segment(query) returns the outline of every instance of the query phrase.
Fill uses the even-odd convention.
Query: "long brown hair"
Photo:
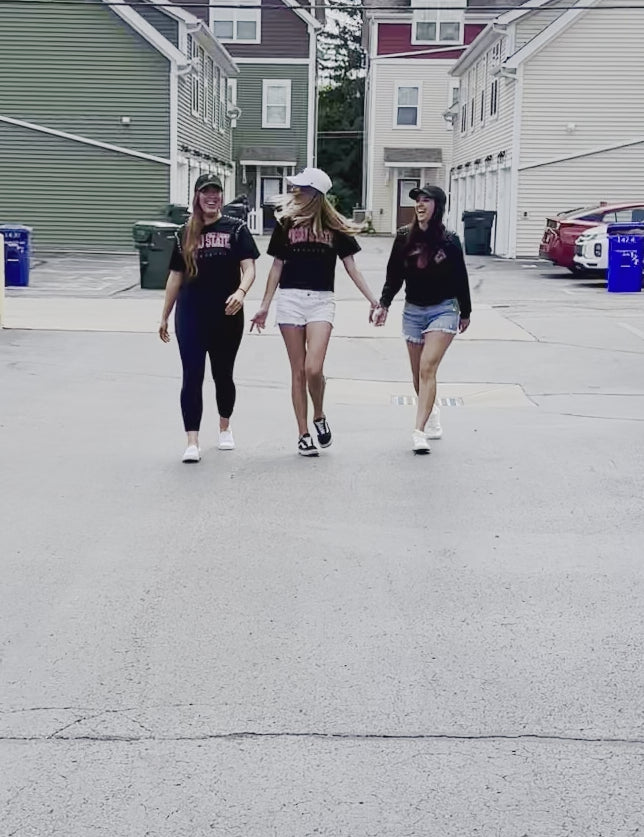
[[[274,214],[280,224],[296,227],[304,226],[310,227],[315,235],[319,236],[325,231],[336,231],[351,235],[355,235],[363,230],[363,226],[354,223],[337,211],[325,195],[316,190],[312,198],[305,205],[299,205],[292,194],[283,195],[276,198],[277,209]]]
[[[441,201],[435,199],[434,211],[430,219],[426,230],[421,230],[416,213],[407,235],[404,252],[405,259],[409,262],[413,260],[418,268],[425,268],[441,246],[445,241],[447,232],[443,222],[445,206]]]
[[[186,278],[191,279],[197,275],[197,267],[195,254],[200,240],[205,221],[199,202],[199,192],[195,191],[192,203],[192,213],[185,225],[182,238],[182,253],[186,267]]]

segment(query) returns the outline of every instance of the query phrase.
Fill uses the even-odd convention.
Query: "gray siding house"
[[[259,0],[239,0],[235,5],[228,0],[211,0],[209,8],[192,7],[190,0],[183,0],[183,5],[206,20],[213,33],[230,53],[239,69],[239,77],[230,81],[229,98],[241,111],[233,126],[233,154],[236,165],[236,193],[247,195],[251,208],[249,224],[254,233],[268,232],[272,224],[272,214],[266,205],[270,197],[286,190],[285,176],[315,162],[317,123],[317,83],[316,79],[317,35],[324,19],[324,3],[299,3],[293,0]]]
[[[221,175],[229,197],[234,190],[231,126],[226,97],[229,80],[237,76],[236,64],[204,23],[185,10],[160,6],[156,0],[135,7],[84,3],[70,5],[28,4],[7,0],[0,5],[0,137],[0,221],[21,222],[33,227],[35,248],[88,251],[132,250],[132,222],[164,218],[169,204],[188,204],[192,184],[200,173],[208,171]]]

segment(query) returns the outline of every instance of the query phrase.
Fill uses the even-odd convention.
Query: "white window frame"
[[[490,90],[488,118],[492,121],[497,120],[499,116],[499,108],[500,86],[498,77],[491,80]],[[492,109],[494,103],[494,112]]]
[[[415,45],[434,44],[441,45],[462,44],[464,39],[464,19],[463,0],[441,0],[441,8],[433,10],[425,9],[417,9],[413,12],[411,44]],[[458,23],[459,27],[458,37],[454,39],[441,39],[440,34],[441,24]],[[417,37],[417,28],[419,23],[434,23],[436,36],[430,40]],[[426,7],[428,4],[427,0],[411,0],[411,7]]]
[[[487,116],[490,121],[498,120],[499,111],[501,87],[499,76],[493,76],[492,72],[496,69],[501,66],[503,53],[503,45],[500,39],[493,46],[488,54],[488,75],[490,79],[490,90],[487,108]],[[493,104],[495,109],[493,110]]]
[[[210,28],[221,43],[256,44],[261,43],[261,8],[259,4],[260,0],[236,0],[237,6],[230,8],[230,0],[211,0],[210,9]],[[238,37],[238,22],[254,21],[256,37],[252,39]],[[216,34],[215,25],[216,21],[231,21],[233,32],[232,37],[228,38]]]
[[[220,133],[225,134],[227,114],[227,78],[224,72],[221,70],[219,82],[219,94],[220,120],[219,129]]]
[[[212,90],[211,93],[212,100],[213,116],[212,124],[215,129],[219,129],[221,122],[221,106],[219,94],[219,90],[221,71],[221,69],[216,63],[214,67]]]
[[[447,111],[452,114],[452,118],[448,119],[446,126],[448,131],[453,131],[455,118],[460,118],[460,80],[457,78],[451,78],[449,81],[448,90]]]
[[[204,100],[203,117],[206,124],[212,125],[214,117],[213,104],[211,97],[211,90],[214,78],[215,65],[211,56],[206,56],[205,60],[204,83]]]
[[[418,81],[403,81],[395,83],[393,105],[393,128],[396,130],[420,130],[422,123],[422,82]],[[402,88],[416,88],[418,91],[418,102],[416,106],[417,114],[417,121],[415,125],[410,125],[398,124],[398,107],[410,107],[412,106],[399,105],[399,90]]]
[[[262,129],[290,129],[291,125],[291,107],[292,85],[291,79],[263,79],[262,90]],[[283,87],[286,91],[286,117],[284,124],[273,124],[268,122],[268,107],[267,94],[269,87]]]
[[[234,106],[238,105],[237,104],[237,78],[227,78],[227,98],[226,113],[228,110],[228,103]],[[231,126],[232,128],[236,127],[237,123],[237,119],[231,119]]]

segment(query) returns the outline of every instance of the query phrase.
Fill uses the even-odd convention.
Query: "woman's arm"
[[[376,308],[379,303],[371,291],[356,263],[354,257],[351,255],[341,259],[346,271],[358,289],[369,302],[372,311]]]
[[[402,236],[398,235],[393,244],[386,270],[386,277],[381,294],[380,301],[380,307],[388,309],[395,296],[401,289],[404,279],[404,271],[403,256],[404,240]]]
[[[267,315],[273,298],[280,281],[284,262],[278,258],[274,258],[268,277],[264,295],[259,309],[251,321],[251,333],[255,326],[258,332],[265,328]]]
[[[159,335],[163,342],[169,342],[170,338],[168,330],[168,320],[176,302],[183,280],[183,273],[171,269],[166,285],[164,302],[159,330]]]
[[[243,305],[247,293],[254,283],[256,275],[255,260],[251,258],[244,259],[240,262],[241,274],[240,284],[238,288],[226,301],[225,315],[233,315],[239,312]]]
[[[459,303],[461,314],[459,329],[460,333],[464,332],[469,325],[471,313],[471,300],[468,275],[461,243],[457,235],[453,237],[454,253],[454,277],[456,285],[456,296]]]

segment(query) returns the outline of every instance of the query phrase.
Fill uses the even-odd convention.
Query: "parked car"
[[[575,272],[583,268],[575,261],[575,245],[579,236],[597,226],[619,222],[623,223],[644,220],[644,201],[639,203],[605,204],[572,210],[547,218],[546,226],[539,249],[539,257]]]
[[[596,272],[605,272],[608,268],[608,242],[607,225],[603,224],[592,228],[582,234],[576,239],[574,261],[576,266],[581,270]]]

